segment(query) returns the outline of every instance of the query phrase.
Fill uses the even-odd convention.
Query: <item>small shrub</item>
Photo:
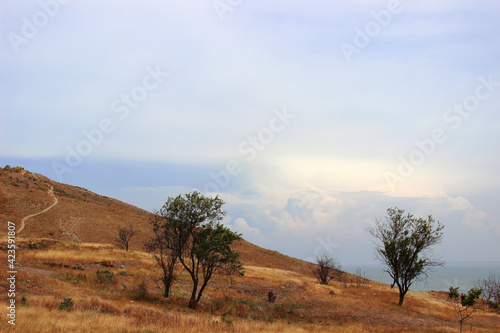
[[[27,246],[28,249],[38,249],[46,247],[46,244],[47,243],[40,243],[42,244],[34,243],[28,243]],[[45,246],[43,246],[44,244]]]
[[[227,317],[227,313],[224,313],[221,317],[222,322],[224,322],[230,325],[231,325],[233,321],[232,318],[227,318],[226,315]]]
[[[59,265],[58,264],[54,262],[50,262],[49,265],[54,267],[55,266]]]
[[[126,274],[126,272],[124,271],[120,271],[120,273],[118,273],[122,276],[125,276]]]
[[[69,297],[65,298],[64,299],[59,305],[59,310],[61,310],[72,311],[74,306],[74,301]]]
[[[97,283],[102,284],[110,284],[114,282],[115,280],[114,274],[108,270],[101,270],[103,271],[97,270],[96,273],[96,279]]]
[[[20,305],[23,306],[29,306],[28,301],[27,303],[27,299],[25,295],[22,295],[21,301]]]
[[[136,300],[142,300],[146,299],[147,295],[147,290],[146,285],[144,280],[138,285],[137,294]]]
[[[88,280],[87,279],[86,274],[79,273],[76,275],[71,274],[67,272],[63,275],[59,275],[55,276],[55,278],[62,281],[66,281],[72,283],[77,283]]]
[[[487,301],[487,303],[491,308],[495,309],[499,309],[499,304],[490,300],[491,301]]]

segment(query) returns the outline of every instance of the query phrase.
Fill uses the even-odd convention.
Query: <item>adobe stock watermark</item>
[[[431,131],[429,136],[420,140],[414,140],[415,147],[407,156],[398,156],[399,164],[395,171],[385,171],[384,176],[390,191],[394,191],[397,184],[404,182],[405,179],[413,175],[418,167],[424,164],[427,159],[434,154],[438,147],[448,140],[447,130],[443,127],[436,127]],[[465,97],[462,102],[454,105],[443,113],[442,119],[446,125],[450,126],[451,129],[456,130],[460,128],[464,120],[469,118],[479,107],[482,101],[487,100],[497,89],[500,85],[500,81],[495,81],[491,74],[486,77],[482,76],[478,77],[479,84],[475,88],[474,93]]]
[[[448,279],[447,278],[443,279],[443,289],[446,291],[448,291],[450,286],[456,287],[460,287],[463,288],[464,286],[464,285],[460,283],[458,278],[456,275],[453,280],[453,283]]]
[[[30,18],[22,17],[22,25],[20,33],[11,32],[7,34],[8,39],[15,53],[19,53],[19,46],[27,44],[38,35],[39,31],[46,26],[50,21],[53,18],[59,13],[62,5],[68,4],[72,0],[40,0],[38,3],[41,9],[37,11]]]
[[[314,257],[308,257],[303,260],[311,262],[316,262],[316,258],[321,255],[326,254],[330,255],[330,256],[334,257],[334,250],[340,247],[340,244],[333,242],[332,239],[331,235],[328,235],[325,239],[319,236],[316,239],[316,240],[318,244],[315,248],[313,254]]]
[[[243,0],[214,0],[212,3],[214,9],[218,16],[221,21],[224,21],[226,13],[234,11],[235,8],[242,4]]]
[[[66,154],[64,163],[57,161],[52,162],[52,168],[60,183],[63,181],[63,177],[66,173],[70,173],[83,162],[84,158],[92,154],[95,148],[102,144],[106,135],[113,133],[116,128],[116,121],[109,117],[103,117],[97,124],[95,128],[81,130],[83,137],[75,146],[66,145]],[[118,119],[123,121],[127,119],[133,110],[137,109],[141,103],[148,97],[150,93],[159,87],[160,85],[169,74],[161,70],[158,64],[154,69],[148,65],[145,69],[146,73],[143,77],[140,83],[132,87],[129,92],[122,94],[120,97],[113,100],[110,105],[111,111],[117,115]]]
[[[378,11],[373,10],[370,14],[372,16],[373,20],[368,21],[362,29],[356,26],[354,30],[354,35],[352,44],[344,42],[339,44],[340,49],[348,63],[351,63],[353,54],[360,54],[362,50],[368,46],[374,38],[378,37],[382,32],[386,28],[390,25],[394,16],[402,12],[403,8],[399,0],[392,0],[387,3],[386,9],[382,9]]]
[[[8,305],[6,306],[8,311],[7,316],[10,320],[8,320],[8,324],[15,326],[16,316],[16,282],[17,278],[16,257],[16,226],[14,222],[8,221],[7,226],[7,231],[8,239],[7,244],[8,254],[7,265],[8,263],[7,276],[7,301]]]
[[[268,124],[268,126],[261,129],[254,135],[248,137],[239,144],[236,150],[238,154],[242,157],[249,163],[255,160],[259,152],[264,150],[274,139],[277,134],[285,130],[296,116],[287,111],[285,107],[283,110],[273,110],[273,115]],[[242,165],[238,160],[232,159],[227,162],[225,168],[217,172],[209,172],[209,175],[213,181],[206,184],[204,188],[204,193],[217,193],[229,186],[232,177],[239,175],[243,170]]]

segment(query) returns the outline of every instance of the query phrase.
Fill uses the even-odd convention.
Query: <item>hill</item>
[[[17,330],[25,332],[196,332],[307,332],[455,332],[458,327],[453,308],[447,301],[445,292],[409,292],[402,308],[397,305],[398,293],[389,286],[346,274],[341,281],[331,281],[329,285],[320,285],[313,279],[308,263],[240,240],[234,249],[241,253],[246,272],[244,277],[217,276],[210,283],[198,309],[194,311],[187,309],[190,279],[180,268],[169,299],[162,298],[156,284],[159,271],[151,257],[142,251],[142,243],[149,237],[151,213],[125,203],[93,193],[85,189],[55,182],[42,175],[17,167],[0,169],[0,219],[3,230],[7,230],[7,221],[16,223],[17,235],[16,269]],[[496,332],[500,326],[500,314],[480,303],[473,319],[475,332]],[[132,224],[141,232],[133,241],[129,252],[121,249],[115,241],[118,227]],[[7,311],[5,306],[0,306],[0,332],[14,332],[12,325],[6,325]],[[7,269],[0,271],[0,289],[9,290]],[[0,234],[0,249],[7,258],[7,232]],[[269,303],[266,296],[270,290],[277,295],[276,303]],[[6,293],[1,293],[0,304],[7,304],[9,298]],[[58,308],[65,305],[68,312]],[[71,307],[68,298],[75,304]]]
[[[142,245],[152,235],[150,221],[155,216],[150,212],[146,211],[118,200],[94,193],[86,189],[56,182],[42,175],[30,172],[19,167],[0,169],[0,220],[5,224],[8,220],[17,224],[18,236],[30,238],[49,238],[54,240],[71,241],[78,243],[90,243],[113,244],[117,245],[117,229],[122,226],[134,225],[138,232],[131,243],[131,250],[142,250]],[[234,248],[241,253],[243,261],[248,264],[256,264],[271,268],[282,268],[303,273],[309,270],[307,263],[297,259],[289,257],[274,251],[263,249],[243,240],[236,243]]]

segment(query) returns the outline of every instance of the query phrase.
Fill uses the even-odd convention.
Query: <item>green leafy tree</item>
[[[473,307],[482,294],[483,290],[479,288],[474,288],[470,289],[468,293],[460,295],[459,292],[459,287],[450,286],[449,291],[449,297],[452,302],[454,307],[457,314],[460,325],[460,332],[462,332],[463,323],[470,318],[475,310]]]
[[[443,266],[442,262],[432,257],[431,247],[442,241],[444,226],[437,222],[429,215],[427,219],[417,218],[410,214],[404,215],[405,211],[397,208],[387,209],[388,216],[385,221],[378,219],[373,226],[367,229],[380,243],[376,243],[375,256],[387,266],[386,271],[393,280],[391,288],[396,284],[399,289],[399,306],[403,305],[405,295],[414,281],[427,277],[428,270],[432,267],[437,266]]]
[[[163,218],[163,222],[159,227],[171,238],[168,247],[177,254],[179,261],[191,277],[193,284],[189,307],[195,309],[200,300],[205,289],[213,275],[220,272],[230,270],[243,274],[243,269],[239,259],[239,254],[232,251],[231,246],[232,242],[240,239],[240,235],[232,231],[220,223],[225,214],[222,208],[224,201],[217,196],[214,198],[206,197],[195,190],[194,192],[173,198],[170,196],[158,214]]]

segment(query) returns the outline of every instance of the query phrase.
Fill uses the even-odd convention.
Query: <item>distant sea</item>
[[[427,291],[431,290],[440,291],[448,291],[450,286],[460,287],[460,290],[465,292],[472,288],[475,280],[485,278],[491,273],[496,273],[500,276],[500,262],[451,262],[442,267],[436,267],[428,274],[428,278],[424,281],[420,282],[414,282],[409,290],[416,290]],[[343,264],[342,269],[347,272],[355,275],[358,266],[368,279],[389,284],[393,282],[387,273],[384,271],[385,267],[380,265],[360,265],[356,266],[352,265],[344,266]]]

